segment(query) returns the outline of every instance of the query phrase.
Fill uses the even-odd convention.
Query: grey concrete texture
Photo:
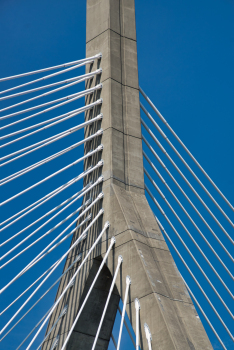
[[[96,349],[107,349],[114,323],[119,298],[124,298],[127,274],[131,277],[131,282],[126,311],[135,332],[135,312],[134,299],[138,298],[141,304],[140,317],[140,342],[141,350],[148,349],[143,323],[148,323],[152,336],[152,350],[159,350],[201,350],[212,350],[211,345],[181,277],[145,196],[139,97],[137,54],[134,0],[87,0],[86,57],[102,52],[102,58],[87,66],[85,71],[89,72],[101,67],[103,73],[86,82],[86,88],[102,83],[104,88],[85,98],[86,105],[102,97],[103,104],[85,113],[85,119],[90,120],[102,111],[104,119],[85,128],[85,138],[102,128],[103,135],[87,143],[84,148],[85,153],[103,143],[104,150],[87,159],[84,163],[84,169],[96,164],[100,159],[104,159],[104,166],[84,178],[84,185],[91,181],[95,182],[102,173],[105,181],[83,197],[85,202],[90,197],[95,199],[102,190],[105,196],[86,215],[92,213],[93,219],[102,207],[105,212],[88,231],[87,238],[73,249],[67,256],[64,271],[81,252],[82,258],[61,281],[56,297],[57,299],[89,251],[102,229],[105,222],[109,220],[110,226],[80,271],[72,288],[68,290],[50,319],[47,330],[51,328],[64,306],[68,303],[68,312],[50,335],[42,350],[50,349],[51,343],[58,333],[62,335],[57,349],[61,349],[62,341],[72,325],[86,293],[109,246],[111,237],[115,236],[116,242],[108,257],[107,262],[100,276],[70,339],[67,349],[91,349],[107,295],[116,268],[119,254],[124,258],[116,280],[116,284]],[[85,229],[76,230],[72,240],[72,245]]]
[[[87,43],[97,36],[110,29],[115,32],[129,39],[136,40],[135,12],[135,0],[126,0],[122,1],[116,0],[87,0],[87,13],[86,18],[88,26],[86,33],[86,43]],[[92,23],[96,25],[91,26]],[[128,24],[131,23],[131,25]]]

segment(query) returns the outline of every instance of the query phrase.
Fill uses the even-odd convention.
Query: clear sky
[[[233,135],[234,49],[234,0],[173,1],[151,0],[144,2],[136,0],[136,17],[139,75],[139,83],[189,149],[230,201],[234,205],[233,171],[234,167],[233,157],[234,143]],[[0,0],[0,77],[17,74],[79,59],[85,57],[85,0],[36,0],[32,1]],[[81,146],[53,163],[53,167],[31,173],[18,181],[13,181],[1,191],[1,201],[25,188],[52,172],[82,156],[83,150]],[[82,172],[82,163],[43,186],[30,192],[30,196],[24,196],[3,207],[0,221],[10,216],[26,205]],[[54,299],[56,291],[56,287],[45,300],[0,345],[0,349],[9,350],[15,349],[37,321],[47,311]],[[232,332],[234,332],[233,320],[225,310],[223,306],[179,243],[172,231],[161,216],[151,200],[150,205],[184,256]],[[147,184],[195,255],[230,309],[234,312],[233,301],[187,237],[156,192],[146,179]],[[233,343],[179,260],[172,251],[179,269],[190,286],[228,349],[234,349]],[[178,208],[147,164],[144,164],[180,215],[183,221],[229,287],[233,291],[233,282],[223,268],[202,241],[187,219]],[[0,272],[1,287],[33,256],[33,249],[23,257],[16,260]],[[22,284],[33,282],[32,274],[21,279],[1,295],[1,309],[22,291]],[[233,255],[233,247],[225,235],[204,211],[196,198],[188,191],[191,197],[218,236]],[[39,154],[3,168],[1,178],[40,159]],[[197,223],[232,272],[234,271],[231,261],[217,244],[203,224],[197,219]],[[44,157],[72,144],[83,137],[81,131],[64,140],[43,153]],[[233,221],[233,213],[197,169],[194,165],[193,168],[218,202]],[[228,232],[233,238],[233,230],[204,193],[199,192]],[[29,217],[1,233],[1,242],[30,223]],[[73,194],[74,186],[44,207],[43,214]],[[214,349],[221,349],[217,339],[199,313]],[[20,301],[0,318],[1,327],[11,317],[21,303]],[[144,149],[172,188],[172,184],[144,144]],[[166,133],[192,167],[190,160],[174,140],[173,136],[164,128]],[[173,190],[189,212],[194,214],[174,185]],[[122,349],[130,349],[131,343],[125,331],[122,345]],[[12,82],[0,84],[0,90],[12,87]],[[47,259],[44,269],[55,261],[54,256]],[[174,155],[164,141],[160,139],[169,154]],[[59,249],[56,257],[70,245],[68,241],[65,247]],[[39,211],[30,217],[34,220],[43,213]],[[173,169],[164,156],[163,161],[171,171]],[[144,119],[158,137],[157,132],[142,114]],[[185,173],[189,180],[198,189],[188,172]],[[85,101],[79,100],[74,108],[82,106]],[[175,175],[183,188],[187,191],[186,185]],[[68,121],[66,127],[74,126],[75,121]],[[17,148],[10,147],[1,154],[18,149]],[[37,271],[37,275],[44,270],[41,264]],[[66,214],[77,208],[77,202]],[[55,273],[59,277],[63,266]],[[115,327],[114,332],[117,337],[119,327]],[[11,245],[1,248],[4,253]],[[83,74],[85,69],[81,68],[77,74]],[[76,121],[82,122],[84,116],[80,116]],[[63,127],[57,127],[56,132],[62,131]],[[186,171],[179,161],[174,157],[177,163]],[[81,182],[76,187],[77,192],[81,187]],[[154,117],[163,128],[155,113]],[[157,146],[150,140],[159,154]],[[48,137],[49,133],[45,132],[43,136]],[[85,88],[81,83],[79,90]],[[38,140],[36,136],[29,141]],[[43,291],[51,285],[50,281]],[[74,87],[69,93],[76,92]],[[51,117],[59,114],[52,112]],[[111,343],[110,350],[115,349]],[[20,146],[27,145],[23,141]],[[46,241],[40,246],[45,247]],[[2,103],[3,108],[8,104]]]

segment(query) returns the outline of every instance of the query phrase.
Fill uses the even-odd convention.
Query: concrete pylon
[[[110,221],[110,227],[88,261],[81,270],[73,287],[69,289],[50,319],[47,331],[53,326],[65,305],[69,305],[67,313],[58,323],[44,344],[43,349],[50,349],[55,339],[59,335],[57,349],[61,349],[63,343],[97,271],[110,242],[111,237],[115,235],[116,243],[97,281],[84,310],[73,331],[67,349],[91,350],[115,269],[117,265],[118,256],[122,254],[123,260],[96,348],[107,350],[120,297],[124,297],[127,274],[132,278],[126,311],[135,331],[135,297],[140,301],[140,350],[148,349],[143,323],[148,323],[152,336],[152,350],[196,350],[212,350],[211,345],[164,239],[156,222],[145,196],[144,185],[140,113],[134,0],[87,0],[86,57],[102,52],[102,58],[86,69],[90,71],[102,67],[102,74],[87,84],[86,89],[100,81],[103,85],[102,91],[87,98],[86,104],[100,97],[104,100],[102,106],[86,113],[86,121],[101,112],[104,114],[102,122],[89,127],[85,131],[86,137],[102,127],[103,131],[102,137],[94,140],[85,146],[85,153],[102,143],[104,147],[103,152],[87,160],[84,165],[85,169],[102,158],[104,162],[103,167],[85,179],[84,185],[91,180],[95,181],[102,173],[104,182],[95,188],[91,194],[94,199],[102,189],[105,198],[91,210],[93,219],[103,206],[104,214],[89,231],[87,239],[69,254],[65,264],[64,271],[81,252],[83,259],[106,221]],[[59,296],[79,265],[77,262],[71,271],[61,280],[56,298]],[[81,233],[83,229],[74,233],[73,242]],[[84,198],[84,202],[89,198],[90,194]]]

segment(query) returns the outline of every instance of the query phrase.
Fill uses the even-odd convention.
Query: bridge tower
[[[169,350],[209,350],[213,349],[211,345],[166,243],[145,197],[139,95],[135,10],[134,0],[87,0],[86,47],[86,58],[102,52],[102,57],[87,68],[89,72],[101,67],[103,72],[87,84],[88,89],[98,81],[103,84],[102,90],[86,98],[86,105],[102,97],[102,107],[98,106],[85,114],[86,121],[101,112],[103,116],[102,121],[87,127],[85,131],[85,137],[102,127],[103,135],[85,144],[85,154],[102,142],[104,148],[101,154],[97,153],[84,163],[85,170],[102,158],[104,162],[103,167],[85,178],[84,185],[91,181],[96,181],[101,174],[105,179],[91,194],[94,199],[102,189],[104,195],[103,200],[90,210],[94,218],[102,207],[104,212],[89,231],[87,238],[75,249],[71,251],[66,261],[64,271],[82,252],[82,260],[102,229],[105,222],[109,222],[110,226],[76,278],[74,285],[67,292],[50,318],[48,330],[52,327],[65,305],[69,307],[62,323],[57,325],[43,345],[43,350],[50,349],[59,334],[57,350],[61,348],[81,305],[114,235],[116,242],[99,277],[68,342],[66,349],[91,350],[120,254],[123,259],[96,347],[103,350],[108,348],[120,298],[124,299],[126,283],[126,277],[130,275],[131,283],[128,294],[126,310],[134,331],[136,322],[135,297],[140,301],[140,320],[139,325],[141,350],[148,349],[144,328],[145,322],[149,327],[152,338],[152,349]],[[75,271],[80,261],[61,279],[56,298],[57,299]],[[73,242],[82,232],[78,229],[73,238]],[[90,194],[84,198],[86,202]]]

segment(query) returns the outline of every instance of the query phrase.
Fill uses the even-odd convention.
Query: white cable
[[[48,247],[48,246],[42,251],[46,251],[44,254],[42,254],[42,252],[39,255],[38,253],[39,258],[35,260],[35,259],[31,262],[27,268],[28,269],[23,270],[23,271],[19,277],[25,273],[29,270],[40,261],[49,254],[60,245],[68,238],[72,235],[73,235],[76,230],[79,229],[80,226],[87,222],[91,220],[92,214],[89,214],[86,218],[81,224],[71,230],[69,234],[65,235],[60,241],[55,244],[48,250],[47,251],[46,250]],[[66,232],[65,231],[75,223],[75,221],[79,219],[79,217],[71,223],[73,224],[71,225],[69,225],[62,233],[62,234]],[[85,240],[87,236],[87,234],[85,234],[84,236],[83,234],[81,241]],[[58,237],[52,241],[49,245],[49,246],[58,239]],[[60,235],[61,237],[61,234]]]
[[[36,224],[38,222],[45,218],[65,204],[69,203],[65,206],[54,215],[45,222],[28,236],[9,251],[3,255],[0,259],[1,260],[14,250],[26,240],[33,235],[44,226],[54,219],[57,216],[65,210],[85,194],[91,190],[95,185],[96,184],[91,185],[93,186],[89,185],[87,191],[84,190],[77,192],[69,198],[64,201],[57,206],[52,209],[42,216],[40,217],[32,223],[27,226],[12,236],[2,243],[1,242],[0,247],[6,244],[29,228]]]
[[[135,297],[135,301],[136,317],[136,344],[135,348],[136,350],[140,350],[139,341],[139,318],[140,304],[139,300],[136,298]]]
[[[7,336],[26,315],[43,299],[48,293],[59,281],[74,265],[76,263],[80,261],[82,256],[82,254],[79,254],[73,262],[63,273],[43,294],[26,312],[24,314],[8,331],[0,340],[1,341]],[[26,337],[25,341],[27,339]]]
[[[103,56],[102,55],[101,53],[97,54],[97,55],[82,59],[70,62],[67,63],[54,66],[38,70],[24,73],[16,75],[3,78],[0,79],[0,82],[23,77],[35,74],[41,73],[47,71],[61,68],[69,66],[74,65],[92,60],[93,61]]]
[[[152,340],[152,336],[148,325],[147,324],[146,322],[144,325],[144,328],[145,332],[148,345],[148,349],[151,350],[152,350],[151,342]]]
[[[29,213],[38,207],[43,204],[47,201],[55,196],[68,187],[73,184],[74,178],[73,179],[59,187],[54,190],[48,194],[38,200],[27,207],[23,209],[19,212],[15,214],[0,224],[2,225],[9,221],[22,213],[24,213],[23,215],[17,217],[16,219],[12,221],[1,229],[0,232],[6,228],[10,226]],[[85,189],[88,187],[89,187],[92,182],[91,182],[81,190],[80,189],[80,193]],[[24,212],[27,210],[28,210],[25,214]],[[36,205],[35,206],[35,207],[32,206]]]
[[[66,346],[74,329],[77,322],[81,314],[90,295],[96,282],[99,275],[103,267],[112,248],[116,241],[114,237],[112,237],[109,247],[105,255],[99,268],[91,285],[84,300],[74,321],[64,342],[61,350],[63,350]]]
[[[176,180],[167,168],[158,155],[148,142],[144,136],[142,136],[142,138],[145,143],[151,151],[160,164],[165,170],[170,177],[188,201],[192,207],[201,219],[212,234],[225,251],[226,253],[232,261],[233,262],[234,262],[234,258],[233,257],[226,248],[218,237],[209,225],[201,214],[193,203],[187,195],[183,190]],[[231,275],[228,271],[230,270],[226,270],[232,278],[232,273]]]
[[[61,318],[66,314],[68,307],[67,305],[66,305],[61,312],[59,316],[56,321],[51,328],[44,338],[43,340],[37,348],[36,350],[39,350],[42,345],[51,333],[58,323]]]
[[[48,176],[44,178],[38,182],[33,185],[30,186],[26,189],[20,192],[6,200],[1,203],[0,202],[0,206],[5,204],[16,198],[32,189],[46,181],[51,178],[69,168],[72,166],[73,166],[87,158],[100,151],[103,149],[103,145],[100,145],[93,151],[88,152],[86,155],[80,158],[74,162],[64,167]]]
[[[65,86],[63,86],[54,90],[49,91],[43,94],[36,97],[32,98],[29,100],[26,101],[31,101],[36,99],[37,98],[43,97],[56,92],[74,85],[80,82],[80,80],[78,81],[76,81]],[[11,123],[1,127],[0,130],[2,130],[15,125],[36,116],[45,112],[41,111],[43,112],[35,113],[27,117],[21,119],[17,119],[17,120]],[[46,111],[48,111],[57,107],[54,107],[46,109]],[[83,80],[85,80],[84,78]]]
[[[45,89],[50,88],[57,85],[66,84],[70,82],[75,82],[71,85],[67,85],[60,88],[61,91],[61,89],[65,89],[68,87],[73,85],[84,81],[90,79],[94,77],[95,75],[100,73],[101,69],[97,69],[97,70],[86,74],[77,76],[72,78],[67,79],[54,83],[46,85],[41,86],[36,88],[19,92],[15,94],[9,95],[2,97],[0,97],[0,101],[16,97],[20,96],[34,92]],[[49,92],[49,94],[54,92],[59,90],[51,90],[51,92]]]
[[[179,158],[192,175],[196,180],[208,196],[219,210],[223,215],[232,227],[234,228],[234,224],[233,223],[228,216],[219,205],[207,189],[193,171],[190,167],[168,138],[159,126],[148,112],[141,103],[140,105],[142,109],[145,113],[152,123],[156,128],[162,136],[167,142]]]
[[[7,219],[3,222],[0,224],[2,225],[16,217],[17,215],[21,215],[12,221],[0,230],[0,232],[23,217],[49,200],[76,182],[80,180],[80,175],[79,175],[61,186],[57,188],[48,194],[38,200],[14,215]],[[86,171],[82,173],[83,174],[82,178],[88,174],[96,169],[100,166],[98,163],[97,165],[93,167],[89,167]],[[83,188],[80,192],[81,192],[91,185],[92,182],[91,182]],[[103,179],[102,175],[99,179]],[[26,213],[24,212],[28,210]]]
[[[60,133],[52,136],[37,143],[29,146],[25,148],[8,155],[0,159],[0,160],[9,158],[17,154],[22,153],[14,158],[13,158],[9,160],[4,163],[0,164],[0,166],[3,166],[24,156],[35,151],[52,143],[60,139],[70,135],[75,132],[85,127],[86,126],[91,124],[102,119],[104,115],[100,114],[98,116],[91,119],[85,122]],[[26,150],[28,150],[27,152],[23,153]]]
[[[234,340],[234,338],[233,336],[226,325],[217,311],[209,299],[199,283],[186,263],[178,251],[175,247],[171,240],[169,236],[164,232],[166,236],[174,248],[186,267],[196,283],[205,297],[212,308],[216,315],[219,319],[230,336],[231,336],[232,340]],[[148,193],[160,211],[163,216],[164,216],[171,227],[176,234],[179,239],[179,235],[177,231],[168,218],[161,207],[157,201],[153,196],[145,184],[145,188]]]
[[[58,240],[67,230],[69,228],[74,224],[76,220],[80,220],[80,218],[86,214],[97,202],[103,198],[103,193],[101,192],[93,202],[84,210],[82,212],[76,219],[51,242],[27,265],[25,269],[22,270],[23,272],[27,270],[33,266],[37,263],[48,254],[62,243],[76,231],[77,231],[78,226],[75,227],[70,233],[63,237],[60,241],[50,248],[52,244]],[[91,213],[87,218],[91,219],[92,215]],[[83,237],[88,228],[88,226],[84,232],[83,233]]]
[[[76,242],[77,245],[79,241],[82,240],[82,234],[78,239],[69,249],[59,260],[58,262],[43,280],[38,286],[31,294],[27,299],[16,312],[2,329],[0,332],[1,335],[2,333],[9,325],[19,313],[23,308],[31,299],[33,296],[45,282],[53,272],[59,265],[73,247]],[[87,233],[87,229],[93,225],[93,224],[102,213],[103,215],[103,210],[100,210],[96,217],[94,219],[85,230]],[[80,226],[79,224],[77,228]],[[1,291],[2,292],[3,288]]]
[[[65,288],[54,304],[54,306],[53,306],[37,332],[26,349],[27,350],[29,350],[37,337],[41,330],[44,326],[52,313],[68,289],[75,279],[80,270],[83,266],[86,261],[96,246],[104,233],[109,226],[109,222],[105,223],[105,224],[103,229],[92,246],[87,254],[81,264],[78,268],[66,287]],[[62,262],[62,260],[73,248],[77,243],[79,240],[81,236],[80,236],[76,242],[72,245],[68,251],[61,259]],[[103,208],[100,212],[104,212]]]
[[[60,204],[59,206],[55,207],[51,210],[38,219],[33,222],[5,241],[0,245],[4,245],[13,239],[18,236],[26,230],[31,227],[38,222],[65,204],[69,203],[66,205],[56,213],[50,218],[38,227],[32,232],[22,240],[0,257],[0,261],[6,257],[26,241],[40,230],[65,210],[71,205],[75,203],[80,197],[84,195],[83,192],[80,196],[77,193],[65,201]],[[80,210],[81,210],[87,205],[90,203],[91,199],[90,200],[85,202],[79,209]],[[60,222],[68,221],[67,220],[67,218]],[[72,217],[74,214],[76,213],[72,213]]]
[[[78,216],[78,218],[71,223],[51,242],[29,263],[6,285],[0,290],[0,294],[5,290],[14,282],[19,278],[26,272],[36,264],[59,245],[66,239],[75,231],[77,230],[77,226],[66,236],[59,242],[53,246],[50,250],[48,250],[54,242],[60,238],[73,224],[77,220],[85,214],[90,208],[93,204],[92,202],[91,205],[83,212]],[[83,237],[84,236],[86,231],[88,230],[90,226],[97,219],[97,215],[93,222],[87,227],[83,233]],[[100,199],[102,197],[98,197],[95,201]],[[102,213],[99,212],[99,217]]]
[[[24,132],[48,123],[52,122],[54,122],[50,124],[36,130],[30,133],[24,135],[20,137],[6,143],[0,146],[0,148],[2,148],[23,139],[36,133],[51,127],[52,126],[69,119],[90,109],[102,103],[101,99],[98,100],[90,104],[80,108],[67,112],[66,113],[52,118],[43,122],[34,125],[24,129],[22,129],[18,132],[19,131],[15,132],[15,134]],[[37,113],[38,114],[45,113],[43,112],[47,111],[57,107],[55,106],[54,106],[47,109]],[[37,114],[24,118],[26,119],[30,118],[36,115]],[[5,136],[7,137],[11,137],[12,135],[13,134],[9,134]],[[61,105],[69,102],[71,101],[67,101],[60,104]],[[72,99],[74,100],[81,97],[77,96],[79,97]],[[5,159],[10,157],[8,156],[9,157],[5,157]],[[0,159],[4,159],[4,156],[3,158]],[[55,122],[52,121],[57,121]]]
[[[123,326],[125,314],[127,301],[129,290],[131,282],[131,280],[129,276],[127,276],[126,279],[126,287],[124,300],[123,309],[121,317],[121,321],[119,333],[117,348],[117,350],[121,349],[120,348],[121,339]]]
[[[167,205],[173,213],[177,219],[197,248],[211,268],[212,270],[221,281],[222,282],[221,278],[215,270],[204,253],[194,239],[180,218],[175,211],[166,198],[163,193],[155,183],[154,182],[154,186]],[[234,320],[234,316],[221,296],[216,289],[213,284],[196,259],[186,244],[177,231],[175,232],[180,241],[183,245],[199,269],[217,296],[222,303],[225,308],[232,318]],[[233,299],[233,296],[231,292],[225,284],[223,281],[225,287],[228,292],[232,297]],[[163,214],[167,220],[167,217],[165,213]],[[171,226],[171,223],[168,218],[168,222]]]
[[[139,86],[139,89],[141,93],[153,109],[162,121],[172,133],[173,135],[192,159],[198,167],[217,191],[232,210],[234,211],[234,208],[214,182],[212,180],[199,163],[187,148],[181,140],[168,123],[151,101],[148,97]]]
[[[172,241],[169,236],[160,222],[157,217],[155,217],[157,222],[158,222],[160,229],[162,230],[174,249],[182,261],[189,272],[200,289],[208,302],[219,319],[220,320],[222,320],[221,318],[215,309],[213,305],[210,301],[208,297],[204,291],[201,287],[197,280],[182,257],[178,250]],[[207,317],[206,317],[204,312],[197,301],[190,289],[186,283],[184,279],[183,279],[192,296],[197,304],[204,317],[205,317],[215,334],[218,338],[221,341],[216,332],[212,326],[210,322]],[[225,325],[224,324],[223,321],[221,321],[222,324]],[[226,330],[226,327],[224,326],[225,328]],[[226,349],[225,346],[224,348]]]
[[[198,302],[191,290],[182,276],[181,276],[188,290],[192,297],[195,301],[199,309],[208,323],[211,328],[220,342],[223,347],[223,348],[227,350],[222,341],[215,330],[205,313]],[[164,228],[157,217],[155,216],[157,222],[160,228],[164,233],[169,240],[168,235],[165,230]],[[180,257],[180,254],[175,246],[171,240],[170,242],[177,253]]]
[[[108,295],[104,309],[102,315],[97,332],[93,343],[92,350],[94,350],[97,342],[98,340],[99,335],[104,319],[109,302],[111,295],[113,290],[120,266],[122,264],[123,260],[122,255],[118,256],[118,261],[114,276],[112,282]]]
[[[29,166],[16,172],[16,173],[10,175],[5,178],[0,180],[0,186],[5,184],[17,178],[38,167],[47,163],[61,155],[62,155],[69,151],[74,149],[82,144],[86,143],[94,138],[103,134],[103,130],[101,129],[96,132],[96,133],[89,136],[81,141],[78,142],[60,151]]]
[[[20,348],[30,336],[39,325],[47,315],[49,313],[50,309],[47,311],[47,312],[39,321],[33,328],[30,332],[24,339],[17,348],[16,350],[20,349]],[[16,327],[16,324],[15,325]],[[13,327],[12,328],[13,330]],[[8,332],[9,334],[9,331]]]
[[[187,179],[182,172],[171,158],[158,140],[153,133],[147,126],[143,120],[141,120],[142,124],[153,139],[172,164],[179,173],[186,183],[190,188],[202,204],[206,209],[217,224],[225,234],[232,244],[234,244],[234,241],[224,228],[219,221],[211,211],[199,195]]]
[[[88,200],[85,204],[81,206],[64,219],[57,224],[49,230],[44,234],[27,246],[14,256],[6,262],[0,266],[0,269],[4,268],[7,265],[14,260],[19,256],[26,252],[26,251],[37,243],[52,232],[59,227],[78,212],[86,205],[90,203],[90,200]],[[66,230],[68,230],[78,219],[79,218],[75,218],[65,229]],[[83,224],[90,220],[91,217],[87,217],[83,222]],[[55,240],[57,240],[59,236],[56,236]],[[62,235],[64,232],[65,231],[62,231]]]
[[[94,205],[96,204],[96,202],[103,198],[103,193],[100,193],[97,198],[93,201],[91,203],[91,198],[86,201],[86,202],[73,212],[70,214],[65,218],[48,231],[17,254],[12,258],[2,265],[0,268],[1,269],[4,267],[16,258],[22,254],[34,245],[39,241],[59,227],[78,212],[80,212],[85,206],[90,205],[84,210],[83,210],[81,214],[75,219],[51,242],[49,244],[43,251],[38,254],[36,258],[34,258],[32,262],[36,261],[38,257],[52,245],[59,238],[79,219]],[[11,253],[12,251],[23,243],[38,231],[38,229],[36,229],[36,230],[24,239],[14,247],[15,248],[10,251]],[[90,220],[92,218],[87,217],[87,220]],[[6,256],[9,254],[5,254],[1,259]],[[76,230],[78,228],[74,228],[72,232]],[[70,234],[65,238],[67,239],[70,235]],[[43,226],[45,225],[43,224],[39,229]],[[64,238],[63,239],[61,242],[63,242]],[[77,197],[76,200],[78,199]]]
[[[54,100],[50,101],[25,109],[6,115],[0,118],[0,120],[5,119],[25,113],[30,112],[36,109],[40,109],[40,108],[66,100],[68,100],[64,102],[56,105],[57,107],[53,106],[53,108],[56,108],[62,105],[68,103],[72,102],[75,97],[80,98],[92,93],[94,91],[98,88],[96,87],[102,84],[98,84],[92,88],[78,92],[74,93],[74,94],[59,98],[59,99]],[[1,110],[0,111],[1,112],[7,109],[12,108],[17,106],[19,104],[14,104],[16,105],[12,105]],[[26,100],[24,101],[25,103],[31,101],[31,98],[30,100]],[[22,104],[22,102],[18,103],[21,104]],[[7,137],[9,137],[8,134]]]
[[[67,72],[78,68],[94,61],[90,60],[71,67],[54,73],[44,76],[35,80],[30,81],[26,83],[22,84],[19,85],[6,90],[0,92],[0,94],[3,94],[10,91],[27,86],[34,83],[48,79],[53,77]]]
[[[124,318],[124,324],[129,335],[135,349],[136,345],[135,340],[133,338],[130,330],[126,321],[125,320]],[[120,314],[121,318],[122,316],[122,312],[118,304],[118,310]]]
[[[94,103],[94,106],[93,104],[80,108],[73,112],[73,111],[65,113],[66,114],[62,115],[52,118],[51,119],[46,121],[46,122],[47,125],[43,127],[33,131],[13,140],[6,143],[1,146],[0,147],[1,148],[5,147],[11,144],[21,140],[25,138],[35,134],[41,131],[43,131],[53,126],[72,118],[92,108],[101,103]],[[45,122],[42,122],[35,126],[37,126],[45,124]],[[54,121],[53,123],[49,124],[48,123],[52,121]],[[31,127],[28,128],[31,129]]]
[[[151,166],[152,168],[156,173],[162,182],[169,191],[173,197],[179,205],[189,219],[192,223],[193,225],[207,244],[222,265],[229,274],[232,279],[234,279],[234,277],[226,266],[222,260],[216,252],[209,242],[193,220],[184,207],[178,199],[165,180],[146,154],[143,150],[143,154],[145,158]],[[153,180],[150,176],[146,169],[144,169],[147,176],[149,178],[153,185],[154,185],[154,181]],[[221,282],[226,286],[219,275],[218,275]],[[232,297],[233,299],[233,295],[229,293]]]
[[[0,313],[0,316],[6,311],[17,301],[29,290],[43,277],[53,268],[58,261],[58,259],[53,265],[42,274],[28,287],[15,299]]]
[[[218,339],[220,343],[225,350],[227,350],[227,349],[220,338],[212,325],[210,321],[201,307],[196,298],[189,287],[185,281],[183,277],[182,277],[185,284],[188,290],[195,302],[202,314],[213,331]]]
[[[38,115],[45,113],[49,111],[60,107],[64,105],[72,102],[76,100],[94,92],[94,91],[102,88],[102,84],[99,84],[91,88],[78,93],[74,93],[73,95],[68,96],[52,101],[39,105],[35,107],[32,107],[26,110],[22,111],[22,113],[24,113],[37,108],[41,108],[47,105],[54,103],[56,103],[65,99],[67,100],[63,102],[55,105],[49,108],[43,110],[37,113],[25,118],[19,121],[23,121]],[[23,133],[27,131],[32,129],[50,122],[52,120],[56,120],[54,119],[50,119],[28,127],[0,137],[0,140],[14,136],[20,133]],[[73,111],[71,111],[55,118],[59,119],[57,118],[61,118],[64,116],[68,115],[68,113],[72,113],[78,110],[76,109]]]
[[[176,217],[195,245],[204,258],[220,281],[233,299],[234,299],[233,295],[221,277],[206,256],[206,255],[197,243],[186,227],[183,223],[182,221],[176,213],[162,192],[145,168],[144,167],[144,171],[147,176],[155,188],[167,204],[172,211]],[[169,186],[166,188],[170,189],[170,192],[173,196],[176,201],[180,206],[184,212],[188,214],[187,217],[191,218],[181,203],[170,188]],[[197,228],[200,234],[208,243],[209,247],[211,247],[209,243],[198,227],[196,225],[192,219],[191,219],[194,224],[195,228]],[[212,250],[213,252],[213,247]]]

